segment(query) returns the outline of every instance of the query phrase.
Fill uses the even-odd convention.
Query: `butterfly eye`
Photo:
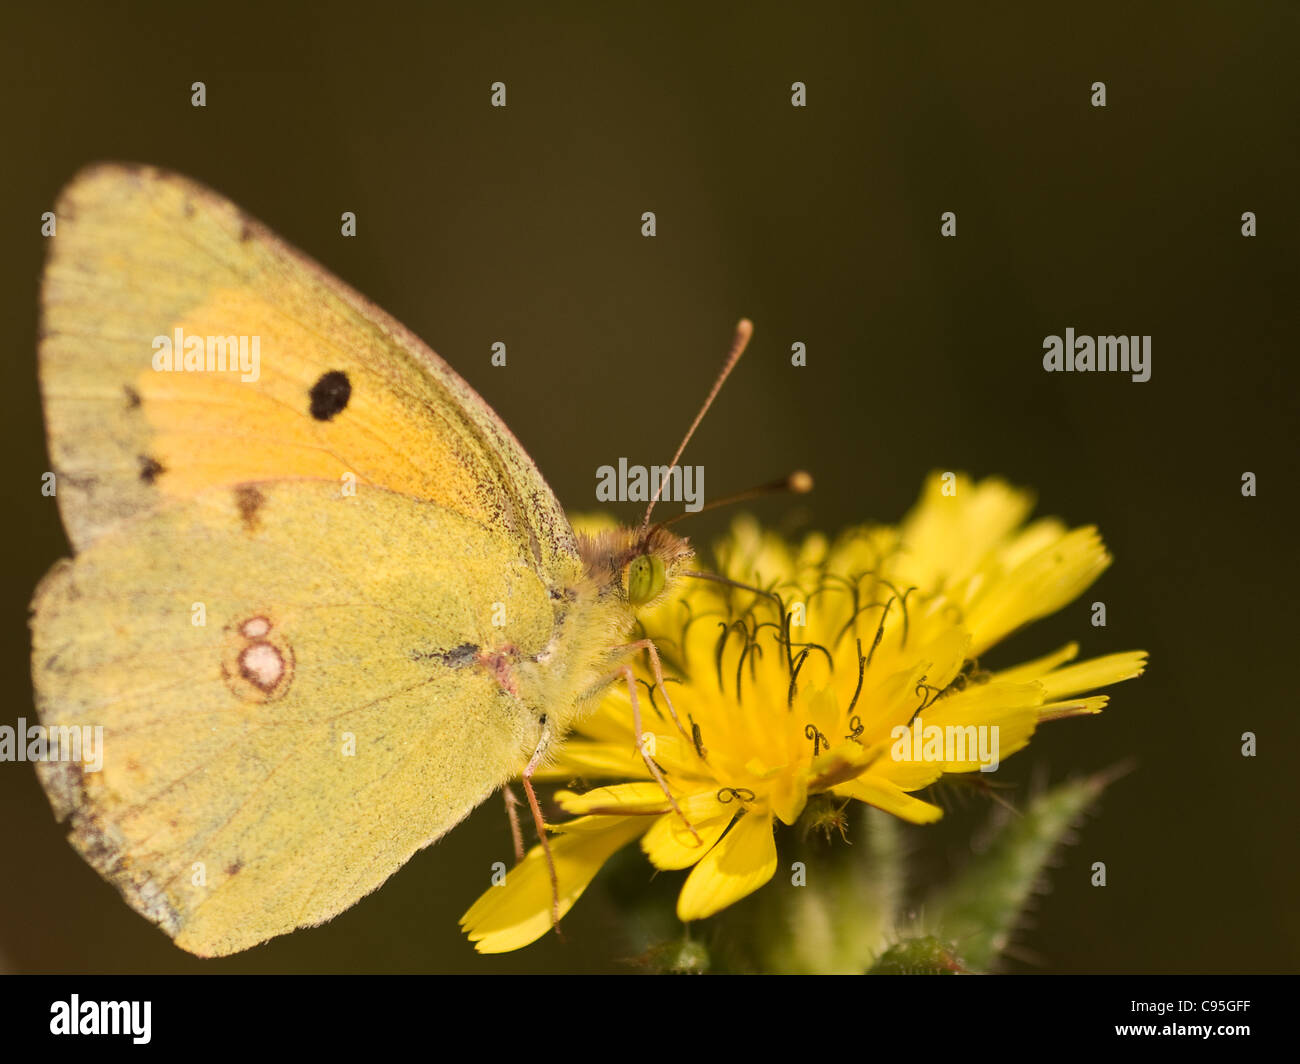
[[[628,599],[633,606],[643,604],[658,595],[665,585],[665,569],[663,561],[655,555],[643,554],[635,557],[629,565],[626,578]]]

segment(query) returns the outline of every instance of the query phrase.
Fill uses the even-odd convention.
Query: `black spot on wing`
[[[329,421],[346,408],[351,396],[351,385],[346,373],[335,370],[324,373],[310,389],[310,413],[315,420]]]
[[[124,392],[126,399],[126,404],[128,409],[138,408],[141,404],[141,398],[138,392],[130,385],[124,385]]]
[[[481,647],[470,643],[466,643],[450,649],[433,651],[417,649],[411,651],[411,660],[422,661],[435,661],[452,668],[462,668],[472,665],[477,661]]]
[[[151,484],[155,483],[158,477],[167,470],[153,457],[141,454],[138,458],[140,465],[140,479],[146,483]]]

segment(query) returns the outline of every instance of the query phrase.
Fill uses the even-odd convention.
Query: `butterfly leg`
[[[508,783],[503,788],[503,795],[510,827],[515,856],[516,865],[523,860],[524,856],[523,838],[517,809],[519,800]]]
[[[544,758],[553,736],[546,717],[541,716],[542,735],[535,751],[523,772],[521,779],[534,820],[546,862],[552,890],[552,927],[559,933],[559,900],[558,879],[545,824],[532,782],[532,778]]]
[[[694,827],[678,805],[668,786],[661,770],[650,755],[644,740],[635,676],[630,665],[624,663],[618,670],[623,676],[627,683],[633,716],[633,728],[636,739],[636,746],[650,774],[662,789],[673,811],[678,815],[699,844],[703,846],[703,841]]]
[[[667,689],[660,658],[655,644],[650,639],[643,639],[616,649],[620,652],[634,652],[640,650],[645,650],[650,661],[651,669],[655,679],[656,686],[663,694],[670,716],[683,738],[689,742],[693,741],[691,735],[686,730],[682,724],[673,705]],[[638,736],[640,731],[638,727]]]

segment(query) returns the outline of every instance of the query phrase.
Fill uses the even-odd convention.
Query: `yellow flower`
[[[614,852],[636,838],[655,869],[689,871],[677,900],[677,916],[685,922],[707,918],[766,884],[778,866],[774,823],[794,824],[812,793],[860,800],[918,825],[939,820],[942,809],[914,795],[946,773],[988,771],[1026,745],[1040,722],[1101,711],[1108,697],[1086,693],[1142,673],[1145,652],[1116,653],[1075,665],[1075,643],[1032,662],[990,673],[978,659],[1005,636],[1073,601],[1111,562],[1097,531],[1045,519],[1024,525],[1033,500],[1003,482],[933,474],[915,508],[899,527],[857,527],[833,541],[811,534],[795,547],[741,518],[716,551],[720,580],[685,577],[671,597],[640,619],[664,660],[668,692],[682,727],[675,725],[644,661],[637,663],[646,749],[661,769],[679,810],[674,809],[637,752],[627,685],[614,685],[538,778],[622,781],[580,793],[561,789],[556,802],[577,819],[550,827],[563,916]],[[480,952],[512,951],[541,937],[550,927],[551,885],[540,846],[533,849],[501,886],[488,889],[461,920]]]

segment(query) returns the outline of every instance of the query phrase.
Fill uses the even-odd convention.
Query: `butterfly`
[[[41,290],[40,379],[57,504],[75,556],[56,563],[35,591],[31,618],[36,709],[46,729],[102,729],[102,766],[75,757],[39,763],[40,779],[75,848],[136,909],[192,954],[227,955],[304,926],[320,924],[357,902],[509,780],[520,775],[545,845],[531,774],[593,699],[624,670],[630,654],[655,648],[629,641],[638,608],[658,601],[689,566],[690,543],[650,520],[590,537],[578,535],[522,445],[471,387],[412,333],[217,194],[186,178],[148,167],[104,163],[80,172],[61,194]],[[751,335],[743,321],[710,401]]]

